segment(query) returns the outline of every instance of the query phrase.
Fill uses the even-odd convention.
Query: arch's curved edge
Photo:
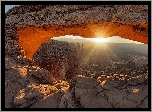
[[[62,7],[57,5],[50,6],[48,5],[44,6],[38,5],[34,6],[33,5],[29,6],[21,6],[17,7],[18,10],[13,9],[7,12],[5,21],[7,26],[9,24],[14,25],[14,29],[20,38],[19,40],[19,44],[25,51],[26,55],[32,56],[32,55],[41,44],[44,41],[46,41],[53,37],[60,36],[69,35],[80,36],[88,38],[90,37],[92,38],[101,37],[99,36],[105,37],[118,36],[132,40],[138,41],[143,43],[148,44],[148,5],[112,5],[114,6],[106,5],[108,6],[100,5],[75,5],[69,6],[63,5]],[[9,33],[10,37],[17,34],[10,34],[10,32],[6,31],[6,34]]]

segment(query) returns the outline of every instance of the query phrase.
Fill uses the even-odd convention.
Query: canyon
[[[99,37],[118,36],[148,44],[148,5],[73,5],[62,5],[64,6],[56,5],[32,5],[28,6],[24,5],[20,5],[9,10],[5,15],[5,108],[148,108],[148,74],[136,77],[129,80],[126,79],[122,80],[116,80],[113,78],[99,76],[98,78],[89,77],[85,77],[79,74],[75,74],[75,70],[77,65],[77,49],[71,47],[69,43],[51,40],[52,37],[68,35],[81,36],[85,38],[93,37],[95,38]]]

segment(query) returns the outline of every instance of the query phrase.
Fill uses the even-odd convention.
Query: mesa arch
[[[67,5],[61,6],[44,6],[40,5],[34,6],[26,6],[22,5],[9,10],[6,14],[6,24],[15,24],[16,29],[16,33],[19,37],[18,41],[20,46],[24,49],[26,57],[31,58],[36,50],[40,47],[41,43],[48,40],[53,37],[62,36],[66,35],[81,36],[85,38],[94,38],[102,36],[103,37],[118,36],[132,40],[138,41],[143,43],[148,44],[148,5],[128,5],[121,6],[115,5],[112,6],[108,5],[107,6],[101,5],[85,5],[65,6]],[[28,9],[28,12],[23,11]],[[35,8],[35,10],[31,9]]]

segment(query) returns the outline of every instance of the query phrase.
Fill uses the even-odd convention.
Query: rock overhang
[[[40,46],[42,42],[50,40],[50,38],[59,36],[70,35],[77,36],[81,36],[85,38],[92,38],[103,37],[118,36],[132,40],[138,41],[148,45],[148,5],[106,5],[108,6],[102,5],[61,5],[63,6],[57,5],[52,6],[48,5],[44,6],[40,5],[34,6],[33,5],[29,6],[25,6],[21,5],[22,6],[16,7],[19,10],[12,9],[6,13],[6,24],[15,24],[16,29],[16,33],[19,37],[19,44],[24,50],[27,57],[31,58],[35,52]],[[26,12],[22,10],[28,10]]]

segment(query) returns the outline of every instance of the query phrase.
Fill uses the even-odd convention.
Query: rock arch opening
[[[112,108],[110,107],[118,108],[122,107],[127,108],[147,107],[148,92],[148,55],[147,46],[141,49],[141,46],[137,46],[133,49],[132,45],[121,44],[119,47],[112,44],[101,46],[102,44],[93,43],[89,44],[88,48],[84,50],[82,48],[82,54],[79,60],[80,65],[77,67],[73,67],[76,61],[74,49],[67,49],[67,44],[61,42],[57,47],[53,44],[50,46],[50,38],[67,35],[80,36],[86,38],[90,37],[95,38],[117,36],[144,43],[144,44],[148,44],[148,5],[125,5],[121,6],[117,5],[110,5],[106,6],[100,5],[75,5],[71,6],[67,5],[62,6],[50,5],[35,5],[28,6],[22,5],[7,12],[5,17],[5,44],[5,55],[9,56],[15,60],[15,68],[20,68],[19,64],[28,71],[26,80],[16,80],[16,73],[12,73],[14,68],[14,67],[5,65],[5,83],[6,91],[5,101],[7,101],[6,107],[11,107],[12,103],[17,108],[37,107],[50,108],[64,107],[69,108],[82,107],[86,108],[91,107],[104,108]],[[16,100],[19,90],[24,88],[27,92],[25,97],[20,100]],[[39,100],[33,104],[33,100],[29,101],[29,98],[33,99],[34,96],[30,94],[31,92],[38,96],[39,92],[37,90],[43,91],[44,97],[40,95],[38,98]],[[107,97],[104,101],[104,96],[111,98],[111,92],[113,94],[113,98],[118,99],[117,93],[123,93],[119,95],[120,101],[116,102],[117,100],[109,100],[107,104],[98,102],[107,102]],[[53,105],[43,103],[51,100],[45,99],[49,95],[51,95],[51,99],[54,99]],[[41,66],[37,66],[32,60],[31,63],[28,58],[33,58],[34,57],[34,61]],[[66,81],[60,81],[68,78],[70,75],[70,84]],[[74,76],[74,70],[76,71],[77,77],[71,78],[72,74]],[[32,87],[30,91],[29,90],[27,82],[29,82]],[[17,40],[17,45],[19,42],[19,46],[13,44],[14,40],[13,39]],[[15,90],[14,95],[10,94],[12,90]],[[16,90],[16,86],[20,86],[19,89]],[[129,94],[126,94],[126,90],[129,90]],[[89,101],[83,101],[86,97]],[[61,47],[60,44],[64,44],[64,47]],[[21,51],[25,51],[26,59],[24,56],[24,52]],[[50,47],[49,51],[45,48]],[[62,80],[56,80],[56,77]],[[129,46],[129,50],[125,48]],[[139,53],[137,50],[143,51]],[[56,94],[52,96],[52,92]],[[65,98],[61,96],[65,94]],[[90,105],[90,101],[94,101]],[[63,53],[58,52],[63,50]],[[59,55],[64,53],[64,56]],[[123,54],[119,52],[124,51]],[[13,84],[9,82],[15,82]],[[104,90],[110,90],[108,91],[102,91]],[[62,99],[59,102],[58,99]],[[64,90],[64,92],[59,90]],[[65,104],[65,99],[67,103]]]
[[[97,38],[101,36],[107,38],[105,37],[118,36],[128,39],[133,40],[144,43],[144,44],[148,44],[148,36],[147,32],[145,35],[145,32],[141,33],[142,31],[140,30],[137,27],[129,25],[123,25],[111,23],[104,22],[100,23],[100,22],[96,24],[78,25],[69,27],[59,26],[46,26],[46,25],[41,27],[27,26],[23,28],[21,28],[21,27],[17,29],[17,33],[20,38],[19,39],[19,44],[25,51],[25,53],[26,57],[31,58],[36,50],[40,47],[41,43],[44,42],[48,41],[49,39],[53,37],[57,37],[66,35],[81,36],[85,38]],[[144,25],[142,29],[146,29]],[[139,30],[136,30],[135,32],[135,29],[137,29]]]

